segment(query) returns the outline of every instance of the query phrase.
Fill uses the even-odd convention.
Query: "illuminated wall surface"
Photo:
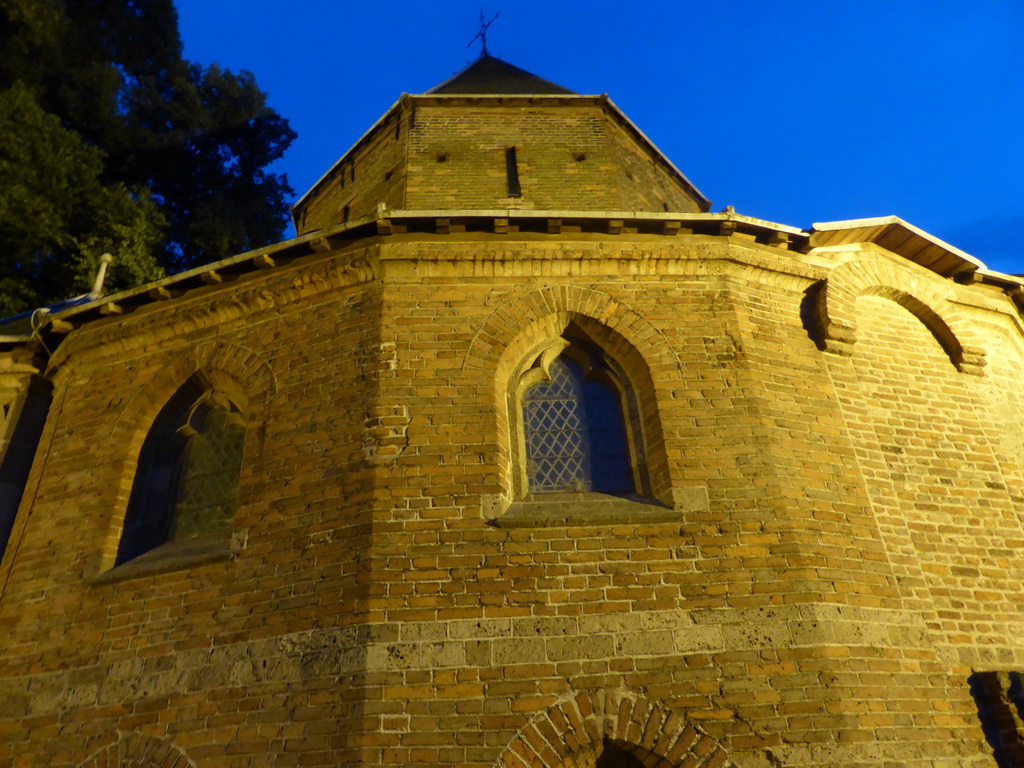
[[[1024,668],[1024,429],[1022,284],[896,218],[836,222],[805,230],[711,207],[696,188],[605,97],[579,96],[487,57],[430,94],[403,97],[295,208],[299,238],[43,317],[36,332],[0,323],[0,490],[0,766],[231,766],[671,767],[1021,766],[1020,670]]]

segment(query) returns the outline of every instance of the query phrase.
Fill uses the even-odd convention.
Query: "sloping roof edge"
[[[386,121],[408,96],[404,93],[338,158],[296,202],[292,204],[290,211],[293,221],[293,227],[296,223],[294,219],[294,212],[335,170],[338,166]]]
[[[861,243],[874,243],[947,278],[982,270],[990,272],[982,261],[895,216],[887,216],[833,222],[813,223],[810,231],[812,248]]]
[[[602,97],[611,110],[633,131],[642,142],[646,143],[655,154],[684,184],[691,193],[696,197],[703,212],[708,212],[711,207],[711,201],[702,194],[697,188],[651,140],[628,117],[605,93]]]

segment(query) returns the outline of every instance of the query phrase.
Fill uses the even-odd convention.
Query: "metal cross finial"
[[[471,46],[478,38],[481,40],[482,47],[481,52],[481,56],[489,55],[487,47],[486,35],[488,27],[495,21],[499,14],[497,12],[490,21],[485,22],[482,8],[480,14],[480,29],[475,37],[470,42],[467,47]]]

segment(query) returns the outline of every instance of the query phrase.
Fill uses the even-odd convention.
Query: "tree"
[[[172,0],[0,0],[0,316],[87,290],[100,253],[115,253],[108,286],[122,288],[281,239],[291,190],[285,177],[264,170],[281,156],[295,136],[284,119],[268,107],[251,74],[202,67],[183,61]]]
[[[78,134],[62,126],[57,117],[42,110],[21,81],[0,94],[0,298],[0,317],[88,290],[101,254],[108,251],[119,255],[112,281],[122,288],[157,278],[164,274],[154,255],[158,248],[163,217],[145,189],[133,194],[122,182],[104,183],[101,178],[105,167],[101,150],[84,142]]]

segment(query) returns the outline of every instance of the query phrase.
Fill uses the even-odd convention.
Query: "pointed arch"
[[[582,693],[563,699],[535,717],[515,735],[496,760],[493,768],[593,768],[603,749],[609,746],[634,757],[647,768],[679,768],[698,765],[704,768],[734,768],[724,747],[680,713],[670,709],[659,702],[628,691],[619,690]]]
[[[211,378],[198,373],[189,378],[166,402],[148,430],[139,453],[115,563],[121,565],[170,543],[206,536],[226,535],[230,532],[236,508],[243,453],[248,421],[244,403],[228,389],[219,388]]]
[[[873,295],[893,301],[918,318],[931,332],[959,371],[979,375],[985,364],[985,353],[974,339],[974,335],[952,302],[955,288],[946,282],[928,278],[880,258],[851,261],[837,266],[813,294],[813,311],[814,335],[825,350],[848,356],[856,340],[856,299],[862,296]]]
[[[190,348],[166,353],[158,370],[124,402],[113,423],[110,439],[122,448],[118,476],[119,480],[112,489],[111,507],[114,511],[109,520],[99,565],[101,573],[125,561],[127,549],[122,549],[122,540],[132,516],[130,510],[139,491],[137,481],[148,442],[155,443],[152,431],[158,428],[170,434],[180,433],[186,424],[171,424],[181,411],[194,426],[201,422],[211,407],[228,421],[230,426],[244,426],[244,448],[246,459],[250,462],[261,453],[268,406],[277,390],[277,382],[267,361],[251,350],[235,345],[216,342],[206,342]],[[182,408],[168,408],[177,397]],[[163,474],[176,471],[173,467],[162,467]],[[198,408],[199,414],[199,422],[194,421]]]
[[[641,432],[636,427],[639,423],[635,391],[619,367],[597,345],[589,344],[570,330],[571,326],[563,334],[526,361],[511,394],[512,403],[518,404],[523,471],[520,485],[531,492],[570,492],[649,493]]]
[[[527,466],[532,458],[527,442],[529,429],[526,397],[531,389],[551,380],[551,371],[562,362],[577,367],[581,386],[587,388],[587,380],[596,388],[606,388],[599,396],[606,404],[578,402],[573,406],[580,410],[617,410],[599,429],[605,429],[601,436],[591,433],[598,440],[605,440],[618,429],[624,444],[618,447],[629,466],[623,470],[630,478],[619,491],[671,505],[671,482],[654,378],[645,356],[619,332],[592,316],[561,310],[538,317],[509,339],[493,367],[499,444],[499,475],[503,497],[509,502],[526,497],[532,491],[554,489],[535,487]],[[583,481],[575,491],[605,491]],[[608,451],[596,464],[618,461]],[[583,443],[589,439],[577,431]]]
[[[118,732],[116,741],[99,750],[81,763],[78,768],[196,768],[196,764],[189,758],[184,751],[167,738],[162,739],[134,731],[128,733]]]
[[[169,353],[159,369],[147,382],[137,389],[118,415],[114,425],[115,433],[122,429],[132,430],[154,417],[158,408],[153,407],[172,393],[196,372],[203,372],[217,386],[230,389],[235,396],[246,401],[250,413],[256,421],[262,421],[264,413],[278,389],[276,377],[269,363],[255,351],[238,345],[218,342],[205,342],[183,351]]]
[[[635,454],[645,454],[647,485],[653,498],[672,506],[672,484],[658,409],[659,391],[680,375],[681,362],[665,335],[643,316],[609,294],[586,287],[565,285],[540,288],[512,296],[489,315],[473,338],[462,362],[465,368],[489,372],[494,383],[498,493],[484,497],[484,514],[492,518],[525,491],[516,476],[521,470],[517,429],[519,402],[515,397],[516,379],[546,346],[564,342],[567,329],[572,339],[594,344],[601,354],[619,367],[622,379],[635,394],[637,425],[633,430]],[[665,390],[660,393],[665,400],[670,396]]]
[[[586,317],[614,331],[625,341],[638,350],[653,371],[681,371],[681,364],[671,345],[662,333],[640,314],[607,293],[580,286],[551,286],[530,291],[513,297],[492,312],[472,340],[463,361],[464,367],[488,370],[496,370],[502,355],[522,329],[546,318],[556,318],[568,315]]]

